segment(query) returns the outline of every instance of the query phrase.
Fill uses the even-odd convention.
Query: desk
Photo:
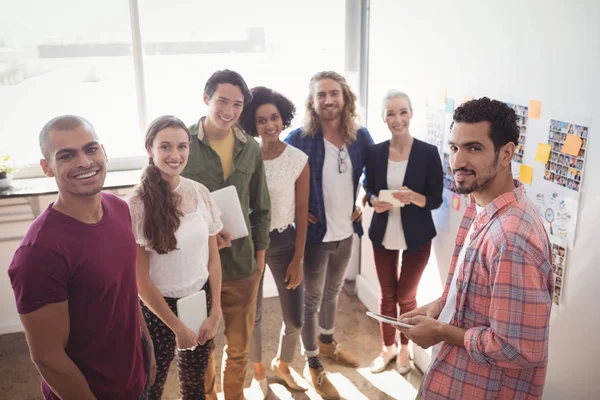
[[[13,180],[11,187],[0,190],[0,200],[4,199],[25,198],[29,205],[32,211],[34,219],[38,217],[42,211],[40,203],[40,197],[45,195],[56,194],[58,190],[54,179],[46,177],[37,178],[19,179]],[[116,171],[108,171],[103,189],[108,190],[126,188],[131,188],[140,182],[141,170]],[[0,238],[0,242],[10,240],[16,240],[15,236],[8,238]]]

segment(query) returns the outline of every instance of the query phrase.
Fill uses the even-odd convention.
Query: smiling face
[[[106,166],[107,158],[103,147],[99,144],[97,135],[82,125],[72,130],[55,130],[48,133],[46,158],[40,160],[40,164],[45,174],[50,177],[54,177],[60,193],[78,196],[92,196],[99,193],[103,187],[106,175]]]
[[[255,115],[256,130],[258,134],[263,142],[274,142],[279,140],[279,137],[283,129],[283,121],[280,113],[277,107],[274,104],[266,103],[257,108]]]
[[[155,165],[160,171],[162,178],[169,182],[176,181],[186,165],[189,157],[189,137],[187,133],[184,129],[177,127],[168,127],[159,131],[156,135],[151,146],[148,150],[148,154],[152,158]]]
[[[340,83],[330,78],[324,78],[314,83],[313,97],[312,101],[314,110],[319,117],[324,121],[332,121],[340,118],[344,107],[344,98],[342,88]]]
[[[404,97],[393,97],[388,99],[385,106],[384,117],[386,123],[393,136],[402,137],[409,134],[410,122],[413,114],[408,100]]]
[[[209,123],[221,131],[228,131],[237,121],[243,109],[244,103],[244,97],[241,88],[228,83],[220,83],[210,99],[207,93],[204,93],[204,101],[208,106],[208,112],[207,117]]]
[[[461,194],[467,194],[484,191],[494,180],[498,176],[499,162],[499,152],[495,151],[494,144],[489,135],[491,124],[485,120],[481,122],[473,123],[459,122],[454,125],[450,135],[450,166],[452,170],[456,187],[456,191]]]

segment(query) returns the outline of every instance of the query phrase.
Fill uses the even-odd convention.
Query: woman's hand
[[[210,316],[204,321],[200,329],[198,336],[197,342],[199,345],[203,345],[209,340],[215,337],[217,332],[221,317],[220,313],[215,313],[217,312],[212,311]]]
[[[415,192],[410,189],[406,187],[403,187],[397,191],[392,193],[392,196],[406,205],[413,203],[414,199]]]
[[[288,266],[284,282],[288,283],[287,289],[291,290],[295,289],[302,283],[303,279],[303,263],[301,259],[296,259],[294,258]]]
[[[183,325],[179,330],[175,332],[176,340],[176,348],[179,350],[194,350],[197,346],[198,342],[197,341],[197,337],[195,333]]]
[[[371,200],[371,203],[376,213],[380,213],[388,211],[392,208],[392,204],[385,202],[380,202],[374,195]]]

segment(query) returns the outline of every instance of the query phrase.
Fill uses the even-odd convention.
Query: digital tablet
[[[176,306],[179,319],[183,322],[185,326],[198,335],[201,327],[204,321],[207,317],[207,313],[206,292],[203,290],[202,290],[185,297],[177,300]]]
[[[244,215],[235,186],[227,186],[227,187],[211,192],[211,196],[221,213],[220,217],[223,224],[223,230],[232,236],[234,240],[248,236],[248,231]]]
[[[394,193],[399,191],[397,190],[379,190],[378,201],[390,203],[393,207],[403,207],[405,204],[391,195]]]
[[[385,316],[367,311],[366,314],[370,317],[382,322],[401,327],[407,328],[411,328],[414,326],[401,322],[400,322],[395,319]]]

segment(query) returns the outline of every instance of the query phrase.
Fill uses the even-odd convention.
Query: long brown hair
[[[303,130],[306,135],[313,136],[320,128],[320,119],[314,108],[314,104],[315,86],[317,82],[323,79],[331,79],[339,83],[342,89],[344,104],[341,115],[340,128],[344,140],[347,144],[355,140],[358,128],[356,106],[356,97],[343,76],[336,72],[332,71],[323,71],[314,75],[311,79],[309,85],[309,94],[306,103],[306,109]]]
[[[143,170],[141,181],[137,189],[137,193],[144,206],[143,228],[144,234],[150,246],[159,254],[165,254],[178,248],[175,234],[180,224],[180,219],[183,215],[180,209],[181,196],[170,189],[168,182],[163,179],[159,169],[154,163],[153,159],[150,157],[148,165]],[[157,135],[162,130],[168,128],[180,128],[186,131],[190,139],[190,132],[181,120],[173,116],[168,115],[159,117],[150,124],[145,135],[145,149],[150,150]]]

